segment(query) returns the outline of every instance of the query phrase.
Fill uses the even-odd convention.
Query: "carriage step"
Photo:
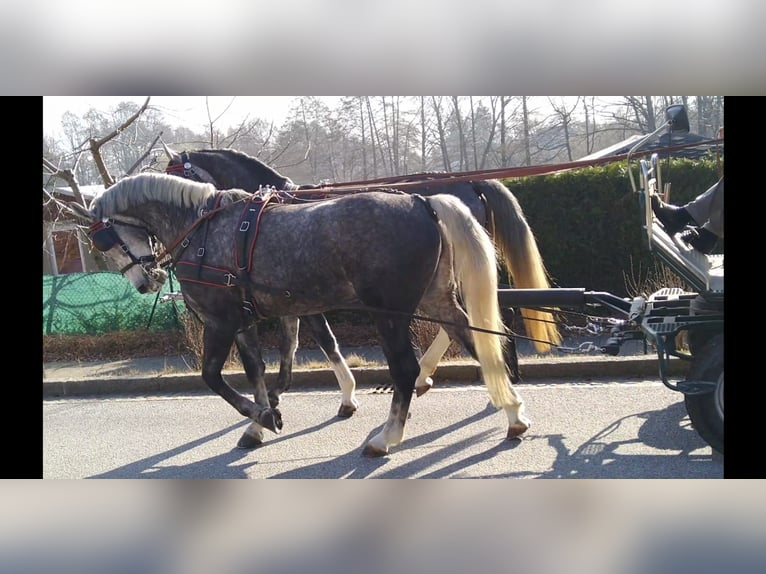
[[[685,395],[700,395],[712,392],[716,389],[716,382],[702,381],[692,381],[684,380],[686,381],[681,381],[676,384],[676,390],[677,390]]]

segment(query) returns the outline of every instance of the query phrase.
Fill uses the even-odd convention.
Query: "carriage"
[[[631,183],[640,207],[649,248],[695,289],[691,292],[665,288],[646,298],[625,299],[606,293],[547,287],[538,250],[516,199],[495,179],[481,186],[475,182],[403,181],[382,190],[360,189],[331,199],[296,202],[300,187],[265,166],[246,168],[224,167],[219,158],[205,168],[192,163],[190,154],[172,154],[167,173],[179,167],[181,175],[145,174],[123,179],[79,213],[96,248],[110,255],[139,292],[157,293],[168,276],[160,262],[166,254],[182,284],[183,300],[205,323],[202,375],[207,385],[252,422],[238,446],[253,448],[262,442],[264,428],[279,434],[283,423],[279,407],[280,394],[289,388],[299,318],[304,319],[334,368],[344,398],[337,416],[350,417],[357,408],[354,379],[322,314],[331,309],[355,309],[372,313],[395,386],[388,421],[363,449],[366,456],[383,456],[402,441],[412,393],[423,394],[433,383],[430,376],[452,340],[457,340],[478,361],[493,404],[508,415],[508,440],[515,439],[530,427],[521,397],[512,385],[518,378],[512,340],[499,317],[499,308],[520,308],[525,319],[541,308],[601,306],[618,315],[604,352],[617,355],[623,342],[643,337],[656,347],[661,381],[670,389],[683,393],[692,424],[706,442],[723,454],[723,256],[706,256],[693,252],[654,223],[649,197],[663,188],[657,154],[640,162],[639,184],[632,178],[636,152],[663,130],[689,130],[683,106],[670,106],[665,124],[636,143],[627,157]],[[281,318],[284,337],[277,388],[266,389],[257,333],[258,319]],[[234,391],[220,373],[232,344],[236,344],[254,391],[254,402]],[[441,326],[438,336],[417,361],[408,328],[419,311]],[[501,288],[497,281],[495,249],[507,253],[515,288]],[[672,356],[691,363],[683,381],[670,381],[668,362]],[[558,344],[557,333],[550,333],[547,346]],[[255,194],[238,181],[257,186]],[[165,248],[159,256],[155,251],[157,242]],[[231,182],[223,180],[235,174],[241,179]],[[503,232],[513,233],[504,244]]]
[[[617,355],[622,344],[629,340],[644,339],[656,349],[660,378],[668,389],[683,394],[686,408],[694,429],[714,449],[723,455],[724,449],[724,254],[706,255],[692,249],[677,238],[669,235],[655,219],[651,207],[651,195],[667,192],[669,184],[663,184],[659,156],[655,153],[648,159],[636,160],[636,154],[649,142],[665,131],[685,132],[690,129],[685,109],[681,104],[667,107],[665,124],[638,141],[629,151],[627,161],[631,186],[636,196],[648,249],[691,287],[693,292],[675,288],[662,288],[649,296],[626,299],[602,292],[591,292],[580,289],[521,290],[499,289],[500,306],[548,305],[566,307],[600,306],[615,314],[610,338],[602,348],[605,353]],[[684,380],[671,380],[668,364],[672,356],[690,363]],[[638,171],[638,182],[633,172]]]

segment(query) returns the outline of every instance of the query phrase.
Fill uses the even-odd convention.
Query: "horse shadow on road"
[[[559,434],[540,435],[525,440],[544,440],[556,451],[555,461],[550,469],[542,473],[515,472],[489,477],[494,478],[622,479],[679,478],[710,478],[710,466],[689,463],[713,461],[720,467],[720,478],[723,478],[723,456],[712,450],[712,455],[695,453],[700,449],[708,446],[691,426],[683,401],[661,409],[633,414],[618,419],[572,451],[565,444],[566,436]],[[624,440],[610,439],[630,418],[643,419],[636,438]],[[632,448],[648,446],[664,452],[655,454],[631,453]]]
[[[331,419],[298,432],[277,437],[255,449],[234,448],[219,455],[184,465],[162,465],[163,462],[224,436],[236,430],[243,429],[249,425],[250,421],[244,420],[216,432],[186,443],[175,448],[88,478],[115,478],[119,479],[132,478],[177,479],[249,479],[246,470],[259,462],[256,460],[249,460],[237,465],[237,463],[259,449],[271,444],[275,444],[303,434],[310,434],[342,420],[343,419]]]
[[[391,479],[416,478],[581,478],[710,478],[710,466],[689,463],[711,461],[711,455],[695,453],[706,445],[690,425],[683,401],[663,409],[632,414],[614,421],[572,451],[563,434],[543,434],[510,441],[504,439],[494,440],[497,430],[482,430],[411,460],[380,472],[392,460],[388,457],[368,458],[361,455],[361,446],[333,459],[327,459],[272,475],[267,478],[296,479],[378,478]],[[344,420],[332,418],[298,432],[275,437],[254,450],[234,448],[215,456],[183,465],[163,465],[164,462],[246,426],[246,420],[172,449],[91,477],[93,478],[249,479],[248,469],[259,462],[251,457],[252,453],[275,446],[298,436],[320,431]],[[547,447],[554,449],[555,455],[552,465],[546,470],[524,470],[482,475],[469,471],[475,466],[510,451],[538,441],[545,441]],[[495,414],[496,410],[488,403],[485,409],[447,426],[407,439],[401,448],[412,449],[426,447],[447,435]],[[636,436],[625,440],[616,438],[622,425],[635,416],[643,420]],[[455,461],[456,456],[473,446],[491,442],[490,448]],[[713,452],[712,460],[719,463],[723,478],[723,456]],[[381,425],[368,433],[367,441],[382,429]],[[657,454],[645,452],[647,446],[658,450]],[[631,453],[638,446],[642,453]],[[396,447],[390,456],[396,457]]]

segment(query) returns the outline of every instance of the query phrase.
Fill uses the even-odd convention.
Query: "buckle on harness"
[[[236,276],[230,273],[226,273],[224,276],[225,280],[225,286],[230,287],[234,286],[234,282],[232,281],[236,279]]]
[[[204,247],[200,247],[197,252],[197,256],[201,258],[204,257],[205,249]]]
[[[250,222],[248,221],[243,221],[240,226],[239,232],[245,232],[249,229],[250,225]]]

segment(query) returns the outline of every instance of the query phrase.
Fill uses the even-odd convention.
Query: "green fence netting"
[[[142,295],[118,272],[100,272],[96,273],[80,273],[58,276],[43,276],[43,335],[99,335],[113,332],[146,329],[161,331],[177,329],[181,327],[180,314],[186,310],[182,302],[160,303],[157,294]],[[179,291],[179,282],[171,275],[159,295],[161,297],[173,291]]]

